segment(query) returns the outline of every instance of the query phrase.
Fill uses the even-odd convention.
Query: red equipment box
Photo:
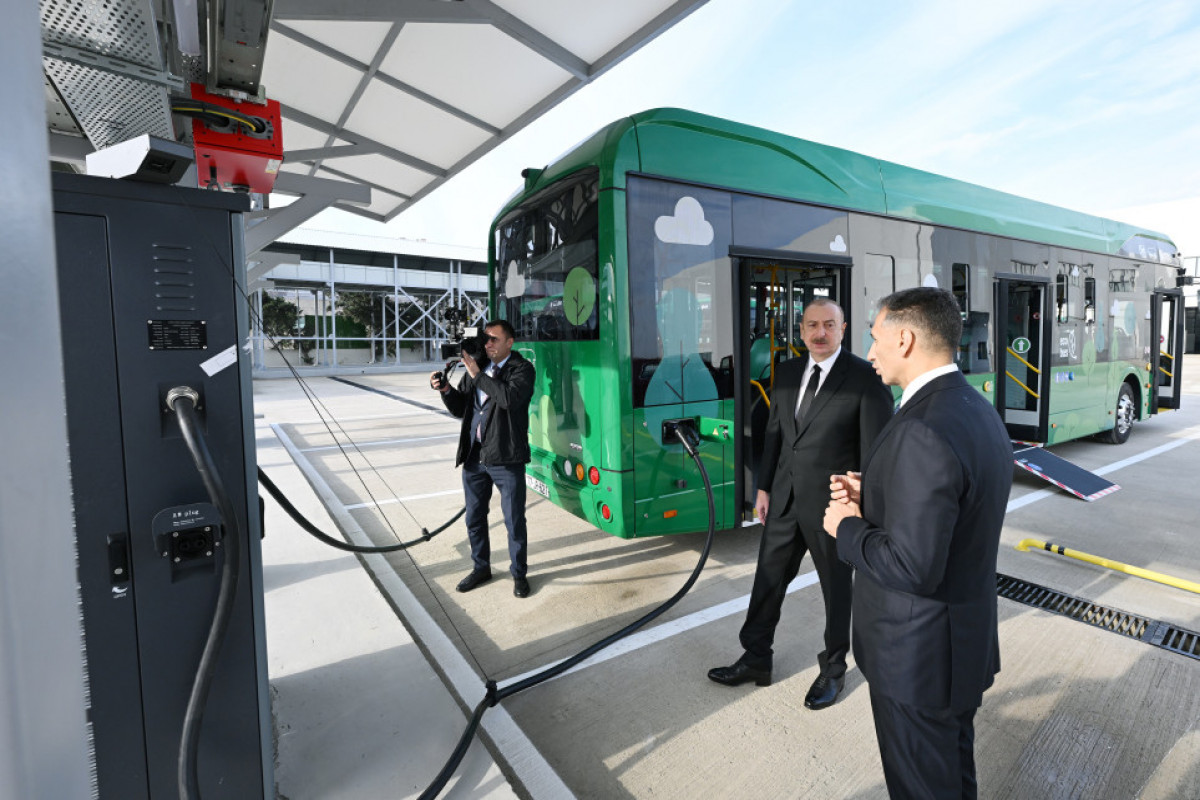
[[[211,108],[206,118],[226,121],[226,130],[216,130],[203,118],[194,118],[192,131],[196,157],[198,186],[209,186],[215,181],[221,189],[268,194],[272,189],[283,155],[280,106],[279,101],[267,100],[265,104],[235,101],[229,98],[207,93],[202,84],[191,83],[192,99]],[[238,120],[247,117],[261,123],[257,132]],[[222,109],[233,112],[225,118]]]

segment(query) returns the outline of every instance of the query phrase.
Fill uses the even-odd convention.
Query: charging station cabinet
[[[198,771],[203,800],[274,797],[264,624],[262,574],[250,370],[243,348],[249,331],[244,279],[242,212],[249,208],[244,196],[172,186],[54,173],[53,188],[68,428],[86,664],[88,712],[97,796],[104,798],[178,798],[177,765],[186,707],[213,615],[229,533],[208,495],[165,397],[172,388],[187,385],[200,394],[195,416],[234,509],[240,531],[240,571],[232,618],[218,657],[199,735]]]

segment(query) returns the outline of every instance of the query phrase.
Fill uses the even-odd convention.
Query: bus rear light
[[[678,512],[674,509],[663,512],[663,518],[670,519],[676,517]]]
[[[579,463],[575,465],[575,475],[578,481],[583,481],[585,476],[585,469],[583,463]]]
[[[592,466],[588,471],[588,477],[592,485],[598,485],[600,478],[600,474],[598,468]]]
[[[601,505],[601,513],[604,520],[607,521],[611,520],[611,512],[610,507],[606,504]]]

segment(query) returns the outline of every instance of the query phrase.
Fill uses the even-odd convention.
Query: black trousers
[[[959,712],[924,709],[899,703],[871,690],[870,695],[879,748],[890,800],[976,800],[978,795],[974,757],[974,732],[973,721],[977,708]]]
[[[774,508],[770,509],[762,537],[755,576],[746,619],[739,637],[746,654],[743,658],[750,665],[759,668],[770,668],[772,662],[774,637],[787,587],[797,575],[804,555],[810,553],[820,581],[825,607],[824,651],[817,656],[822,676],[841,678],[846,670],[846,656],[849,651],[852,595],[852,568],[837,559],[836,541],[825,533],[820,523],[821,515],[804,515],[807,521],[802,526],[800,505],[793,497],[777,515]]]

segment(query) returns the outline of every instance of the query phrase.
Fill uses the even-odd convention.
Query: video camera
[[[441,358],[448,360],[460,358],[465,353],[477,362],[485,366],[488,359],[485,348],[488,337],[481,328],[468,326],[463,328],[461,333],[455,338],[441,345]]]
[[[457,339],[441,344],[441,356],[446,362],[444,369],[435,374],[435,388],[441,389],[449,381],[454,369],[461,363],[460,359],[462,354],[468,355],[484,368],[489,362],[485,347],[488,337],[484,330],[476,327],[463,327]]]

